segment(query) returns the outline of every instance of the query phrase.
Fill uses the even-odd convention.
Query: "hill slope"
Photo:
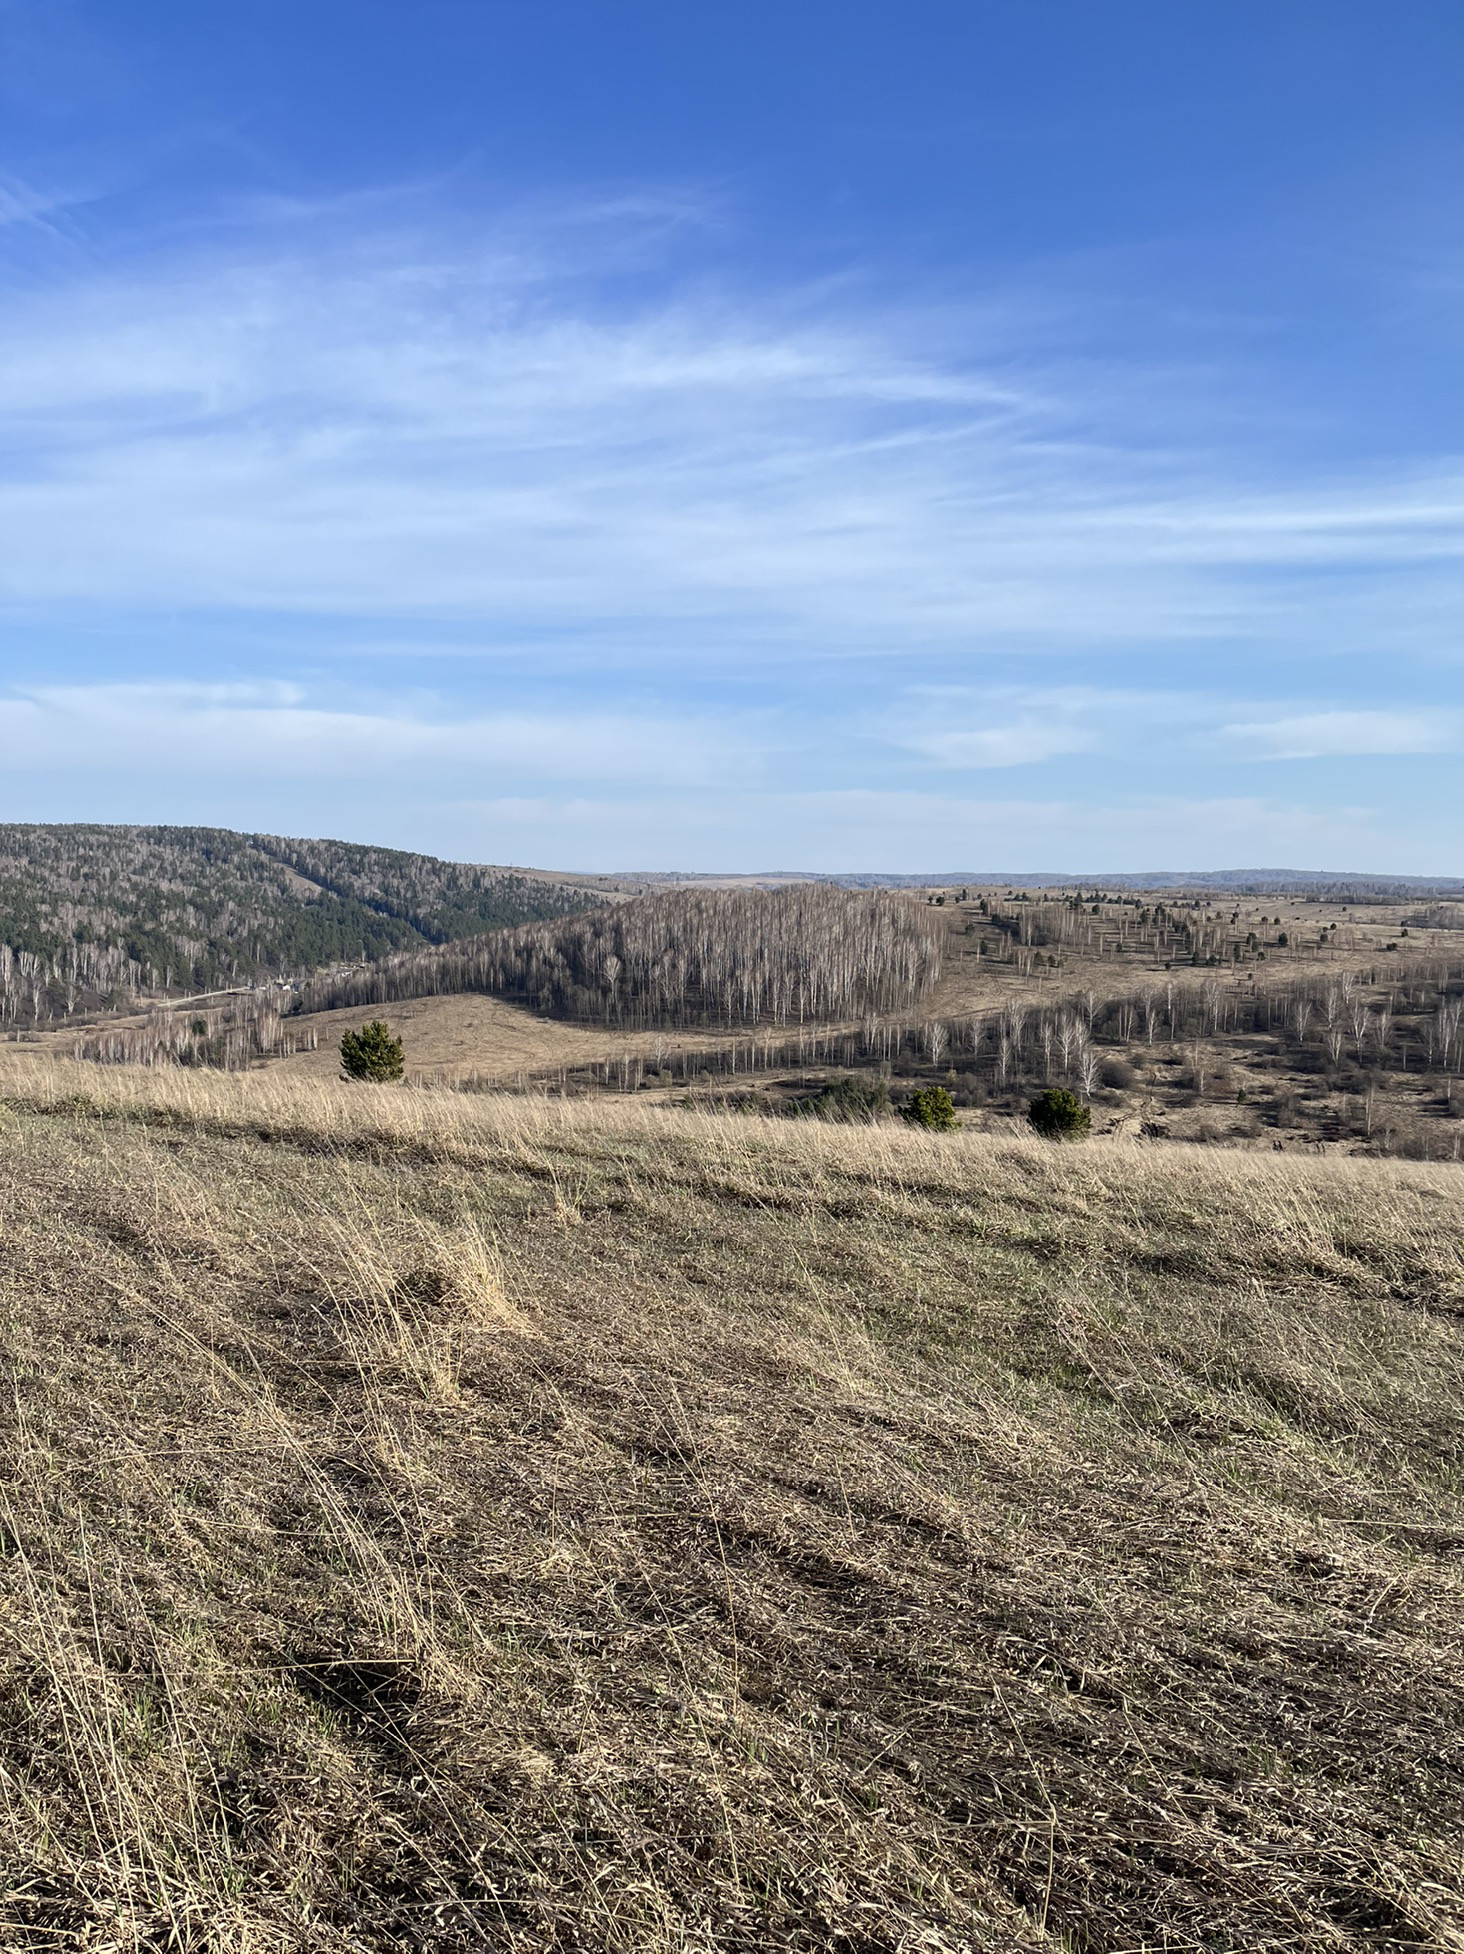
[[[778,890],[678,891],[640,897],[599,911],[383,960],[369,971],[328,972],[303,988],[297,1005],[307,1011],[447,993],[498,992],[555,1016],[630,1027],[801,1023],[913,1007],[939,977],[944,927],[925,906],[884,892],[856,893],[825,886],[804,885]]]
[[[1464,1946],[1459,1688],[1464,1591],[1464,1219],[1455,1170],[1094,1147],[1072,1152],[917,1135],[208,1076],[23,1066],[0,1072],[4,1354],[14,1385],[0,1563],[0,1941],[81,1948],[767,1950],[1345,1949]]]
[[[364,959],[592,907],[600,898],[556,879],[339,842],[295,839],[203,828],[0,824],[0,1022],[30,1024],[62,1018],[78,1007],[138,991],[207,990],[276,975],[299,975],[334,962]]]

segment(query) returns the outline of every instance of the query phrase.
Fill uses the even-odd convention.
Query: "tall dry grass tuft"
[[[10,1386],[0,1550],[0,1944],[105,1949],[953,1949],[1461,1947],[1459,1691],[1464,1488],[1464,1216],[1454,1169],[1093,1143],[1086,1148],[572,1103],[10,1062],[0,1065],[0,1301]]]

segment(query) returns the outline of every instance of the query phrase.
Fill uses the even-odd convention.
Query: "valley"
[[[32,1043],[71,1055],[266,1066],[328,1078],[341,1033],[386,1012],[406,1037],[409,1077],[444,1088],[627,1093],[768,1111],[797,1110],[843,1073],[880,1078],[896,1100],[919,1085],[942,1084],[967,1122],[994,1133],[1022,1120],[1034,1090],[1068,1083],[1091,1102],[1100,1130],[1251,1147],[1333,1149],[1455,1159],[1464,1134],[1463,911],[1447,902],[1269,897],[1215,905],[1204,898],[1087,891],[1080,902],[969,887],[893,897],[924,917],[939,953],[931,982],[903,1004],[790,1024],[761,1016],[726,1024],[627,1021],[617,1009],[579,1020],[478,988],[474,946],[413,953],[404,961],[354,966],[272,992],[112,1014],[71,1030],[32,1033]],[[746,891],[748,940],[757,940],[762,893]],[[653,916],[664,897],[616,897]],[[358,989],[366,1001],[334,1003]]]

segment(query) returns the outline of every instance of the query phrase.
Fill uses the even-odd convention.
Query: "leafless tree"
[[[1084,1038],[1076,1054],[1077,1073],[1085,1096],[1091,1097],[1098,1080],[1100,1062],[1098,1054],[1092,1045]]]
[[[1058,1048],[1064,1072],[1072,1072],[1076,1055],[1083,1041],[1083,1030],[1079,1019],[1070,1012],[1064,1012],[1059,1017],[1055,1029]]]
[[[1348,1005],[1348,1017],[1358,1058],[1362,1057],[1364,1039],[1368,1031],[1371,1014],[1366,998],[1355,991]]]
[[[1191,1045],[1191,1073],[1195,1090],[1199,1095],[1203,1095],[1207,1076],[1207,1055],[1204,1047],[1197,1038]]]
[[[1388,993],[1380,1001],[1373,1016],[1372,1028],[1376,1044],[1380,1057],[1386,1054],[1391,1036],[1394,1013],[1394,1000],[1392,994]]]
[[[311,1010],[437,994],[479,991],[514,997],[552,1015],[631,1027],[702,1024],[805,1023],[907,1008],[923,997],[938,977],[943,933],[924,905],[896,893],[805,884],[778,890],[678,890],[551,922],[466,940],[311,979],[300,988],[300,1009]]]
[[[1018,999],[1008,999],[1004,1005],[1002,1014],[1007,1036],[1015,1054],[1020,1052],[1024,1030],[1028,1017],[1028,1007]]]

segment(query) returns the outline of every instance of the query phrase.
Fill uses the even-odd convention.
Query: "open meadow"
[[[1464,1948],[1464,1178],[1450,1166],[1095,1140],[1086,1147],[664,1109],[637,1100],[475,1096],[254,1074],[51,1064],[11,1054],[0,1069],[7,1470],[0,1519],[0,1944],[28,1949],[367,1950],[1055,1950]]]

